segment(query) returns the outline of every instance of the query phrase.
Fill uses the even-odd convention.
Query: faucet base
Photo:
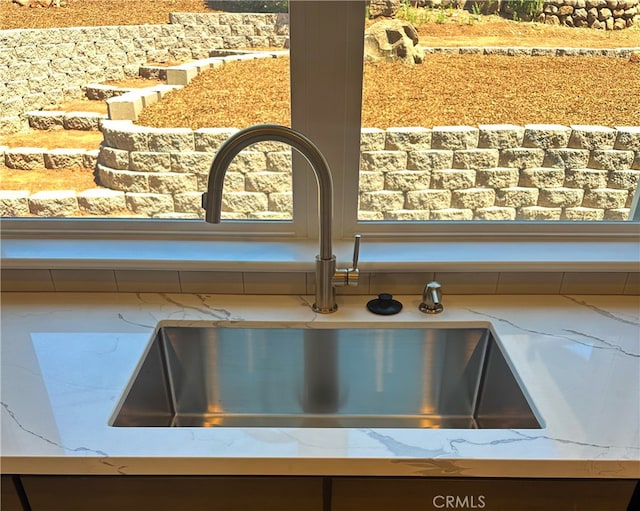
[[[337,311],[338,307],[335,303],[332,307],[326,308],[319,308],[315,302],[312,306],[312,310],[317,313],[324,314],[329,314]]]
[[[312,306],[312,310],[317,313],[326,314],[335,312],[338,308],[335,297],[335,289],[332,281],[336,268],[336,259],[334,255],[329,259],[323,259],[318,255],[316,258],[316,277],[315,281],[316,291],[316,297],[315,302]]]

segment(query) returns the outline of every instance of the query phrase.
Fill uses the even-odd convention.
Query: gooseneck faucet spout
[[[202,205],[206,212],[205,220],[210,223],[220,223],[221,219],[223,184],[227,169],[237,154],[252,144],[265,141],[275,141],[285,143],[300,152],[309,163],[315,175],[318,188],[319,228],[319,253],[316,258],[316,299],[312,310],[322,313],[330,313],[337,310],[334,285],[357,285],[358,269],[354,267],[347,270],[336,270],[336,259],[332,252],[333,183],[331,173],[325,158],[311,140],[299,132],[284,126],[264,124],[249,127],[234,134],[221,146],[215,157],[210,169],[207,192],[203,194]]]

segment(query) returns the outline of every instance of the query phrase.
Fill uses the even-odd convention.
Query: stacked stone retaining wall
[[[564,25],[578,28],[587,27],[596,29],[619,30],[640,24],[640,0],[553,0],[544,2],[542,12],[538,14],[536,20],[548,24]]]
[[[420,128],[363,129],[361,143],[359,218],[374,220],[626,220],[640,177],[640,127],[622,127],[542,125],[481,125]],[[98,156],[96,174],[100,183],[109,190],[67,194],[56,198],[83,213],[96,214],[124,211],[141,216],[198,218],[202,216],[201,195],[206,189],[210,165],[219,146],[236,130],[227,128],[165,129],[141,127],[130,121],[103,121],[104,142]],[[226,216],[236,218],[291,219],[292,209],[290,150],[286,145],[268,142],[246,149],[226,175],[224,207]],[[0,201],[5,217],[28,211],[32,214],[51,215],[51,210],[42,206],[43,197],[12,192]]]
[[[244,47],[284,47],[288,38],[288,16],[280,14],[173,13],[167,25],[112,26],[47,29],[21,29],[0,31],[0,131],[15,131],[27,127],[25,113],[82,96],[84,86],[89,83],[97,83],[138,75],[140,66],[152,62],[161,63],[206,58],[213,49],[232,49]]]

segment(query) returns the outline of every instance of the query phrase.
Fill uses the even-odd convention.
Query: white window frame
[[[593,271],[602,268],[613,271],[637,271],[640,257],[638,220],[627,222],[480,222],[362,222],[357,220],[357,210],[362,81],[362,52],[365,9],[365,0],[290,0],[292,111],[292,126],[309,136],[318,146],[329,162],[334,181],[334,238],[338,255],[348,258],[348,240],[356,233],[361,233],[376,246],[369,269],[418,268],[422,256],[426,268],[432,258],[423,252],[426,246],[431,254],[438,243],[440,268],[457,268],[444,263],[449,252],[453,257],[460,243],[475,243],[479,251],[485,253],[484,261],[456,256],[451,259],[469,271],[474,260],[478,267],[510,269],[561,270],[584,268]],[[151,252],[155,255],[153,267],[188,269],[184,264],[191,264],[190,268],[231,269],[235,260],[245,271],[249,258],[259,268],[260,251],[249,256],[238,249],[237,241],[303,247],[298,250],[283,249],[282,259],[278,261],[279,249],[268,253],[271,264],[291,263],[300,257],[312,264],[318,230],[316,185],[312,172],[297,170],[307,164],[301,156],[294,154],[293,170],[294,221],[225,221],[215,226],[201,221],[178,220],[92,219],[3,219],[1,227],[3,267],[70,267],[77,263],[87,267],[140,267]],[[546,243],[546,250],[554,250],[554,257],[541,259],[539,267],[524,256],[518,261],[517,243]],[[121,251],[109,260],[92,258],[95,251],[82,248],[93,242],[110,242]],[[172,253],[177,243],[186,248],[192,243],[194,256],[188,261]],[[209,254],[213,242],[218,252],[230,251],[226,256]],[[127,253],[127,240],[136,242],[135,253]],[[140,250],[139,242],[149,243],[149,250]],[[592,254],[583,254],[585,243],[591,247]],[[366,265],[367,257],[364,249],[362,262]]]

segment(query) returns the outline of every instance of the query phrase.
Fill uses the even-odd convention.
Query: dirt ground
[[[623,59],[587,58],[528,58],[431,55],[423,65],[410,68],[388,65],[366,66],[362,125],[373,127],[422,126],[510,122],[518,124],[547,122],[569,124],[637,125],[640,114],[640,102],[633,103],[629,98],[640,86],[640,67]],[[189,87],[166,96],[162,102],[143,112],[140,123],[161,126],[242,126],[266,121],[288,124],[289,101],[287,58],[242,63],[243,68],[233,65],[198,76]],[[423,46],[640,47],[640,27],[611,32],[514,22],[493,16],[476,16],[464,11],[449,10],[440,12],[421,13],[418,28]],[[46,9],[19,7],[8,0],[0,0],[0,29],[168,23],[170,12],[210,12],[202,0],[69,0],[66,7]],[[83,189],[95,187],[92,171],[75,169],[23,171],[0,166],[0,189]],[[14,135],[0,134],[0,145],[16,146],[97,148],[103,136],[96,132],[70,133],[61,131],[31,132]],[[55,107],[59,109],[107,112],[103,102],[76,101]],[[126,86],[144,86],[134,80]],[[252,81],[242,79],[248,71]],[[214,112],[209,105],[218,105]]]

